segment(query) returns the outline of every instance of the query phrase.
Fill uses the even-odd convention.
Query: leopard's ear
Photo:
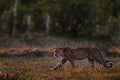
[[[53,48],[53,52],[54,51],[58,48]]]

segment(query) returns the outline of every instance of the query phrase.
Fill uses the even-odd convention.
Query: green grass
[[[51,57],[47,57],[31,58],[26,58],[20,57],[22,58],[1,58],[0,69],[1,71],[6,72],[18,73],[19,77],[19,80],[119,80],[120,78],[120,62],[115,63],[113,67],[109,69],[104,68],[102,65],[95,63],[95,68],[93,69],[90,68],[88,63],[87,60],[76,61],[75,64],[76,65],[75,69],[72,69],[70,64],[69,63],[68,61],[61,69],[60,69],[56,71],[51,71],[49,70],[51,66],[52,66],[56,65],[59,60],[55,58]],[[115,61],[118,59],[112,58],[113,61]]]
[[[44,56],[38,57],[6,57],[0,58],[0,71],[3,72],[13,73],[17,73],[19,77],[18,80],[120,80],[120,64],[119,59],[115,58],[111,58],[106,56],[107,59],[113,61],[113,67],[109,69],[107,69],[101,66],[100,64],[96,63],[95,64],[95,68],[93,69],[90,68],[88,63],[86,59],[85,60],[77,61],[75,63],[76,66],[74,70],[71,67],[70,63],[68,62],[61,68],[59,70],[55,71],[50,71],[49,68],[55,65],[59,62],[59,59],[51,57],[53,56],[48,56],[48,54],[50,54],[45,52],[48,51],[52,52],[54,47],[63,47],[67,46],[74,47],[82,47],[87,46],[96,47],[100,49],[103,55],[104,53],[104,51],[109,47],[110,47],[108,43],[103,41],[88,40],[80,39],[74,39],[62,37],[58,37],[48,36],[45,37],[34,38],[30,41],[29,41],[23,38],[12,38],[8,40],[1,39],[0,42],[0,48],[1,46],[0,52],[7,52],[12,49],[26,50],[29,49],[36,47],[42,52],[40,53],[45,55]]]

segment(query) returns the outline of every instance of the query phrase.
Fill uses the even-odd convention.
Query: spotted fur
[[[55,70],[61,67],[67,60],[70,61],[70,62],[72,66],[73,69],[74,67],[74,62],[75,60],[79,60],[86,59],[87,58],[89,63],[91,67],[94,67],[94,61],[98,62],[98,63],[103,65],[103,66],[107,68],[111,68],[112,66],[112,62],[108,61],[105,60],[98,49],[89,47],[84,48],[86,47],[76,48],[72,49],[68,47],[64,47],[66,48],[55,48],[54,51],[54,57],[61,57],[61,59],[59,63],[55,66],[52,68],[51,69],[51,70]]]

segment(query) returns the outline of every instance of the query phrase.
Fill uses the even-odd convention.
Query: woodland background
[[[120,0],[0,0],[0,80],[120,80]],[[71,69],[70,63],[68,62],[61,68],[56,71],[50,71],[50,68],[57,64],[61,60],[53,57],[53,49],[56,47],[64,47],[68,46],[72,48],[81,47],[91,47],[98,48],[105,59],[113,62],[113,67],[109,69],[104,68],[103,66],[95,62],[95,68],[93,69],[90,68],[87,59],[75,62],[75,70]]]
[[[65,35],[83,38],[103,39],[106,40],[106,39],[114,42],[118,41],[120,34],[120,1],[118,0],[103,0],[105,1],[99,0],[0,0],[0,34],[12,36],[17,35],[23,34],[27,32],[28,38],[31,38],[32,34],[41,32],[47,34],[61,35]]]

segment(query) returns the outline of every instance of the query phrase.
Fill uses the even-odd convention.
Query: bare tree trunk
[[[14,36],[16,32],[16,22],[17,12],[17,8],[18,0],[15,0],[13,11],[14,13],[14,24],[12,30],[12,36]]]
[[[27,31],[28,40],[32,39],[31,32],[30,34],[31,26],[30,22],[31,20],[31,16],[32,15],[28,14],[27,19],[27,28],[26,33]]]
[[[50,34],[49,33],[50,21],[50,15],[48,14],[46,14],[46,35]]]

